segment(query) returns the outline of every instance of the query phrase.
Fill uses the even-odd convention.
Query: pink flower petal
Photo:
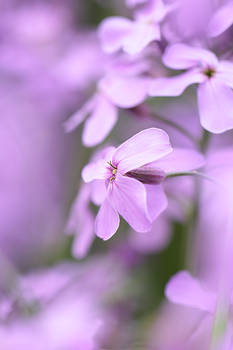
[[[117,212],[111,205],[107,197],[103,203],[100,208],[96,218],[95,225],[95,229],[96,235],[104,240],[106,240],[112,237],[117,230],[120,222],[118,213]]]
[[[85,221],[80,229],[80,232],[76,232],[79,234],[75,237],[73,244],[72,245],[72,255],[77,258],[80,259],[84,258],[87,254],[90,249],[95,237],[94,230],[94,219],[93,215],[90,215],[85,217]]]
[[[81,124],[91,111],[95,108],[96,100],[96,96],[94,96],[94,97],[87,101],[83,106],[83,107],[73,114],[64,124],[65,131],[68,132],[72,131]]]
[[[152,222],[166,209],[168,204],[166,195],[165,194],[162,185],[145,185],[147,196],[147,206],[150,218]]]
[[[108,197],[111,203],[114,207],[119,213],[128,223],[135,231],[140,232],[148,232],[151,228],[151,224],[147,209],[146,192],[144,185],[138,181],[134,179],[123,176],[120,174],[118,174],[115,181],[112,185],[112,189],[109,193]]]
[[[150,79],[146,78],[128,77],[127,78],[114,76],[108,76],[102,80],[100,84],[100,87],[112,102],[114,104],[119,107],[124,108],[130,108],[135,106],[141,103],[146,99],[150,82]]]
[[[130,246],[137,251],[143,254],[146,254],[160,251],[167,246],[170,240],[171,236],[171,227],[167,217],[162,214],[152,225],[151,231],[146,233],[138,233],[134,231],[130,232],[129,240]]]
[[[233,128],[233,91],[229,87],[225,86],[221,80],[212,78],[202,84],[198,88],[198,101],[199,109],[201,124],[205,129],[211,132],[216,134],[224,132]]]
[[[133,22],[126,18],[122,17],[109,17],[102,22],[99,28],[99,35],[103,49],[104,51],[108,53],[112,53],[119,50],[122,46],[125,38],[131,31]]]
[[[95,237],[94,232],[94,218],[92,213],[89,208],[90,194],[90,188],[87,184],[83,184],[80,189],[77,197],[71,209],[71,213],[67,225],[66,230],[68,234],[75,234],[76,236],[73,243],[72,248],[72,252],[73,256],[77,258],[81,258],[85,257],[88,252]]]
[[[106,189],[105,182],[102,180],[95,180],[90,184],[91,188],[91,194],[90,192],[91,199],[94,204],[98,205],[98,206],[102,204],[106,196]]]
[[[147,3],[137,11],[136,12],[135,16],[136,20],[140,20],[142,21],[156,24],[162,21],[169,12],[176,8],[177,4],[173,3],[169,4],[165,4],[162,0],[147,0]]]
[[[112,129],[115,124],[117,120],[117,108],[105,97],[99,94],[96,103],[95,108],[85,124],[83,132],[83,141],[84,145],[88,147],[92,147],[102,142]]]
[[[140,21],[135,21],[130,34],[124,39],[123,47],[124,51],[131,55],[134,55],[139,53],[149,44],[153,41],[156,40],[160,40],[161,35],[160,34],[160,28],[158,24],[152,23],[152,24]]]
[[[93,181],[94,180],[103,180],[105,179],[106,169],[106,161],[103,159],[99,159],[98,161],[89,163],[83,168],[82,173],[82,178],[84,182],[88,183]]]
[[[77,227],[77,223],[79,223],[79,216],[82,211],[82,213],[86,212],[88,207],[90,195],[90,188],[87,184],[83,184],[80,187],[78,194],[74,202],[70,211],[70,215],[66,228],[66,232],[67,230],[68,234],[72,234],[76,227]]]
[[[196,169],[197,169],[203,166],[205,162],[203,155],[195,150],[191,149],[175,148],[172,152],[161,159],[150,164],[153,167],[162,169],[166,174],[171,173],[183,172],[190,171]]]
[[[116,148],[112,146],[107,146],[109,147],[106,147],[97,152],[96,157],[95,159],[98,160],[98,159],[102,159],[106,161],[112,160],[111,159],[112,157],[116,149]]]
[[[216,295],[213,293],[203,288],[198,280],[192,277],[189,273],[185,271],[181,271],[171,278],[166,287],[165,292],[166,296],[171,302],[195,308],[212,313],[214,311],[216,300]]]
[[[219,79],[225,84],[233,89],[233,63],[229,61],[221,61],[219,64],[217,74],[217,78]]]
[[[219,8],[213,16],[209,24],[208,28],[208,32],[209,36],[214,37],[215,37],[221,34],[233,24],[233,4],[230,0],[228,3],[223,6]]]
[[[82,177],[85,183],[91,182],[94,180],[105,180],[107,162],[111,160],[114,153],[116,149],[115,147],[109,146],[99,151],[92,157],[92,161],[83,168],[82,173]],[[99,183],[99,181],[96,182]]]
[[[172,148],[167,133],[160,129],[154,128],[150,128],[140,132],[129,139],[122,144],[118,147],[113,155],[113,161],[118,167],[119,171],[123,174],[129,171],[140,167],[144,165],[160,158],[166,155],[172,151]]]
[[[219,63],[214,53],[205,49],[199,47],[195,47],[189,46],[185,44],[175,44],[167,48],[163,56],[163,61],[166,66],[175,69],[184,69],[193,67],[203,63],[208,65],[215,66]]]
[[[196,70],[192,70],[179,75],[173,77],[163,78],[158,78],[153,80],[150,87],[149,92],[150,96],[177,96],[181,95],[188,86],[197,83],[203,82],[205,78],[203,74]]]

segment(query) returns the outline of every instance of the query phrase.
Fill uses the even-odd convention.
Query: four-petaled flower
[[[96,93],[76,112],[65,122],[64,126],[66,131],[69,132],[73,130],[85,121],[82,137],[83,144],[88,147],[92,147],[102,142],[111,131],[118,119],[118,109],[121,108],[126,109],[135,107],[140,104],[146,99],[151,80],[152,79],[145,74],[148,68],[146,62],[139,60],[129,61],[125,59],[119,59],[118,57],[117,63],[113,64],[104,77],[99,80]],[[98,134],[96,131],[98,129]]]
[[[174,9],[174,4],[170,5],[164,4],[162,0],[150,0],[145,4],[143,8],[137,11],[134,20],[122,17],[109,17],[102,22],[99,29],[99,34],[102,44],[103,50],[108,53],[112,53],[122,49],[129,54],[134,55],[140,52],[154,40],[160,40],[161,36],[160,29],[160,24],[168,13]]]
[[[198,83],[198,102],[201,125],[207,130],[213,133],[220,133],[229,130],[233,128],[233,63],[226,61],[219,61],[214,53],[203,48],[193,47],[183,44],[175,44],[167,48],[163,57],[164,64],[170,68],[175,69],[189,69],[184,73],[172,77],[158,78],[153,81],[149,92],[151,96],[179,96],[190,84]]]
[[[167,174],[173,171],[191,170],[199,167],[203,165],[203,157],[197,152],[193,150],[186,150],[178,149],[173,152],[170,144],[168,135],[163,130],[155,128],[151,128],[142,131],[132,137],[117,148],[109,147],[102,158],[85,166],[82,172],[82,177],[85,182],[94,182],[97,188],[94,192],[105,192],[105,199],[103,200],[95,222],[95,231],[97,235],[105,240],[110,238],[117,230],[119,225],[119,213],[136,232],[146,232],[150,230],[152,223],[167,206],[167,200],[161,184]]]

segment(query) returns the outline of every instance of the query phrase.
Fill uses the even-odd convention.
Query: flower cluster
[[[0,88],[1,92],[0,151],[1,176],[0,223],[0,261],[3,271],[0,280],[0,348],[4,350],[60,350],[146,349],[151,350],[233,350],[233,323],[232,312],[233,280],[232,276],[233,236],[233,0],[121,0],[82,2],[77,0],[61,1],[0,0],[3,19],[0,28]]]

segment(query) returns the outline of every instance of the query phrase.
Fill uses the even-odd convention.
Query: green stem
[[[210,350],[217,350],[221,349],[222,343],[223,343],[227,327],[227,321],[228,321],[230,305],[229,300],[230,299],[226,300],[222,299],[219,299],[217,303],[214,317],[214,321],[212,331],[211,337]]]
[[[197,176],[209,181],[213,182],[219,185],[219,183],[213,178],[203,173],[196,171],[192,171],[188,172],[184,172],[172,173],[168,173],[166,176],[166,178],[170,178],[184,176]]]
[[[200,148],[203,152],[207,150],[208,146],[210,141],[211,135],[207,130],[204,130],[203,133],[202,140],[201,138],[200,144]]]

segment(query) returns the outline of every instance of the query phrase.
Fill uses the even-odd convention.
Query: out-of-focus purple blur
[[[71,1],[52,1],[1,1],[1,10],[0,45],[1,49],[0,68],[1,113],[0,128],[0,164],[1,170],[0,193],[0,239],[1,251],[15,261],[24,265],[35,263],[41,254],[45,255],[64,239],[63,234],[72,194],[77,178],[77,168],[83,152],[77,140],[77,135],[65,134],[63,127],[63,122],[82,100],[87,86],[100,72],[93,63],[100,62],[101,53],[97,45],[95,36],[91,29],[86,29],[78,24],[82,17],[82,3]]]

